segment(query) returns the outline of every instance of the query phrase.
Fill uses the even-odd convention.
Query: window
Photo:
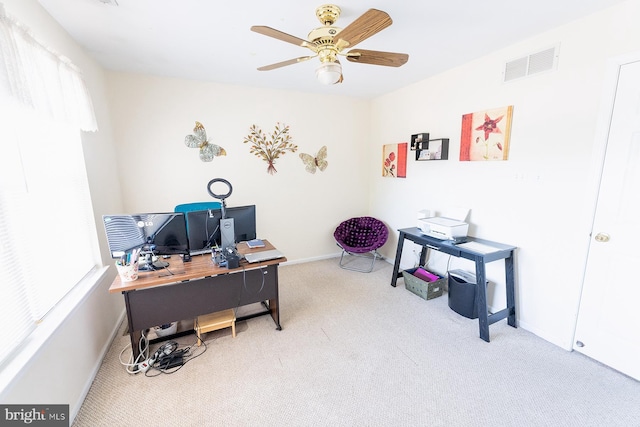
[[[0,110],[0,115],[6,119],[0,127],[0,258],[0,281],[8,286],[8,292],[0,301],[0,311],[7,322],[0,329],[1,342],[5,343],[0,350],[0,360],[4,359],[37,325],[50,309],[95,266],[94,252],[96,233],[86,175],[79,130],[55,123],[28,110],[4,105]]]
[[[97,238],[80,137],[80,129],[91,131],[97,129],[90,97],[79,70],[67,59],[55,53],[37,41],[29,30],[6,15],[0,3],[0,157],[0,282],[2,286],[0,309],[4,323],[0,329],[0,365],[19,347],[47,314],[81,279],[95,268],[97,258]]]

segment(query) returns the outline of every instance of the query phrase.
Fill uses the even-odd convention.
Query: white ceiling
[[[392,25],[359,44],[357,48],[405,53],[409,54],[409,62],[400,68],[368,65],[342,61],[344,83],[331,86],[322,86],[315,78],[316,59],[269,71],[256,71],[257,67],[311,54],[310,50],[249,31],[252,25],[265,25],[305,40],[310,30],[321,25],[315,15],[316,8],[322,4],[322,0],[238,0],[226,2],[211,0],[39,0],[41,4],[105,69],[241,85],[369,98],[380,95],[419,81],[518,41],[624,1],[620,0],[539,0],[535,1],[501,0],[459,0],[402,2],[398,0],[353,0],[336,3],[343,11],[335,26],[344,28],[371,7],[385,11],[394,19]],[[109,1],[118,5],[102,3]]]

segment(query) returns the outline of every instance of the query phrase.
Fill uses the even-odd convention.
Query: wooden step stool
[[[230,327],[232,328],[232,336],[236,337],[235,324],[236,318],[234,309],[230,309],[213,313],[207,315],[199,316],[194,322],[194,328],[198,339],[197,344],[199,347],[202,343],[201,335],[208,332],[225,328]]]

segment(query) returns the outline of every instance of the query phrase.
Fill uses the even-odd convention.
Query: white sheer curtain
[[[0,311],[4,323],[0,329],[0,366],[28,340],[32,331],[45,320],[47,315],[95,266],[96,231],[83,155],[80,129],[89,131],[98,130],[89,94],[78,69],[67,60],[43,46],[23,27],[5,15],[0,3],[0,295]]]
[[[0,58],[3,62],[0,66],[0,94],[13,96],[23,104],[49,116],[56,121],[70,124],[82,130],[89,131],[98,130],[90,96],[80,72],[68,59],[55,53],[36,40],[30,31],[5,14],[0,3]]]

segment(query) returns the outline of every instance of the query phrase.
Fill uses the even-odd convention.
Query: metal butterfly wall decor
[[[185,144],[187,147],[200,149],[199,156],[202,162],[211,162],[215,156],[226,156],[226,151],[221,147],[208,141],[205,129],[201,122],[195,121],[194,134],[185,136]]]
[[[299,155],[305,165],[305,170],[311,174],[315,174],[317,168],[321,171],[323,171],[327,168],[328,164],[326,159],[327,155],[327,147],[323,145],[318,152],[315,157],[309,154],[303,153]]]

